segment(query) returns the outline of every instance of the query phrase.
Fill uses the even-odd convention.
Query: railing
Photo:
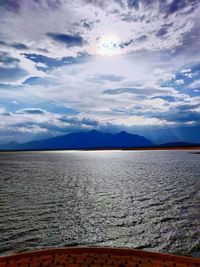
[[[80,247],[77,248],[49,249],[31,252],[23,253],[0,257],[0,267],[81,267],[103,267],[149,267],[193,267],[200,266],[200,259],[187,257],[178,256],[171,254],[165,254],[132,249],[100,248],[82,248]]]

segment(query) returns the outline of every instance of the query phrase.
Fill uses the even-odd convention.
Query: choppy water
[[[54,152],[0,153],[0,177],[1,181],[0,208],[0,253],[4,254],[16,251],[56,246],[56,247],[77,245],[98,246],[121,246],[142,248],[150,250],[200,256],[200,155],[185,151],[102,151],[100,152]]]

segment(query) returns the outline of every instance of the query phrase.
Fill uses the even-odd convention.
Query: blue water
[[[0,253],[5,254],[17,251],[37,249],[47,247],[78,246],[91,246],[132,247],[155,251],[175,253],[186,255],[200,256],[200,154],[196,154],[191,151],[123,151],[61,152],[34,152],[12,153],[0,153],[0,175],[1,179],[0,198]]]

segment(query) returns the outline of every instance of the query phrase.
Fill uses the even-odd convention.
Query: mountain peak
[[[98,134],[96,133],[100,134],[101,132],[94,129],[91,130],[87,133],[89,133]]]
[[[53,138],[37,141],[34,141],[22,144],[17,144],[15,143],[8,145],[1,146],[0,149],[17,150],[44,150],[49,149],[47,150],[62,149],[88,149],[117,148],[121,149],[122,148],[147,147],[150,147],[154,145],[151,141],[142,136],[130,134],[124,131],[122,131],[116,134],[103,133],[94,129],[88,132],[79,132],[62,136],[58,136]]]
[[[121,131],[117,134],[123,135],[127,135],[129,134],[125,131]]]

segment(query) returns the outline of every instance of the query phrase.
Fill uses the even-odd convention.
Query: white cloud
[[[192,89],[195,89],[200,87],[200,80],[194,80],[191,84],[190,83],[188,87]]]
[[[5,108],[4,107],[0,107],[0,114],[4,113],[5,112]]]
[[[191,72],[191,69],[184,69],[179,72],[181,73],[187,73]]]
[[[59,128],[72,126],[67,122],[62,122],[58,119],[63,116],[59,112],[40,114],[31,114],[31,109],[27,110],[20,108],[20,104],[31,107],[42,105],[46,104],[50,107],[58,104],[75,110],[80,113],[76,118],[86,117],[93,118],[104,126],[109,123],[129,126],[134,125],[163,125],[171,122],[155,117],[160,113],[168,112],[172,108],[177,108],[186,103],[195,103],[196,99],[171,87],[171,82],[177,78],[177,72],[188,78],[193,78],[195,74],[191,67],[200,61],[200,51],[195,48],[199,40],[199,15],[200,9],[197,5],[193,12],[189,12],[191,7],[189,3],[180,10],[169,13],[169,9],[161,10],[161,2],[156,1],[154,5],[145,6],[148,1],[141,1],[138,8],[128,6],[127,1],[95,1],[78,0],[74,1],[60,1],[53,10],[50,6],[55,1],[24,1],[19,12],[0,11],[1,38],[7,43],[1,49],[17,60],[17,67],[28,72],[23,77],[19,76],[16,80],[8,79],[3,81],[6,87],[0,87],[1,99],[19,107],[19,112],[13,112],[12,116],[2,117],[2,126],[12,127],[18,123],[33,123],[27,131],[34,127],[34,133],[47,131],[40,124],[50,124]],[[117,46],[120,51],[117,55],[110,57],[102,56],[97,53],[99,44],[105,35],[117,35],[118,42]],[[48,36],[49,32],[73,36],[78,34],[86,41],[85,45],[69,47],[64,42],[60,42]],[[56,64],[64,57],[76,57],[78,53],[86,53],[90,54],[79,64]],[[112,94],[102,94],[106,90],[114,90],[118,88],[131,88],[136,89],[134,93]],[[17,50],[11,44],[20,42],[28,47],[26,51]],[[41,78],[40,82],[31,84],[23,84],[27,79],[33,77]],[[197,90],[200,85],[198,78],[190,84],[189,88]],[[35,62],[23,54],[35,54],[37,58]],[[184,79],[180,78],[174,82],[178,85],[184,85]],[[121,115],[113,110],[122,110]],[[25,132],[24,126],[20,127],[21,131]],[[174,99],[167,101],[167,96]],[[137,111],[138,105],[142,112]],[[196,44],[192,42],[194,36]],[[131,112],[137,113],[129,116]],[[148,113],[149,117],[142,114]],[[172,2],[168,1],[168,6]],[[45,71],[40,70],[45,67]]]
[[[184,84],[184,80],[182,79],[178,80],[176,80],[175,83],[179,85],[183,85]]]

